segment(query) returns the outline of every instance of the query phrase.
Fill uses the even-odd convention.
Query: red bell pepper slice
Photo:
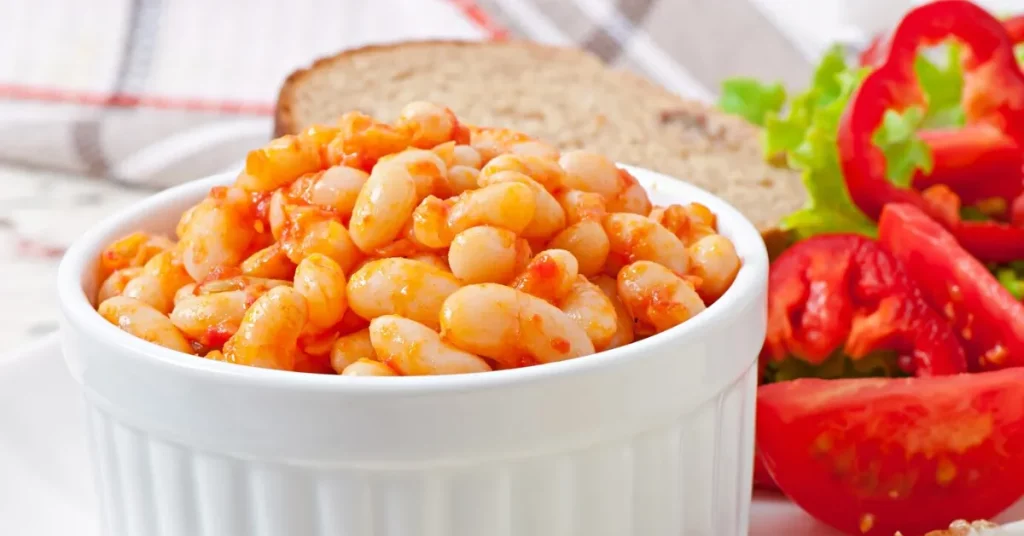
[[[818,366],[838,351],[856,360],[876,351],[885,350],[896,352],[903,373],[918,376],[955,374],[967,370],[964,351],[946,320],[926,302],[899,262],[872,240],[858,235],[818,235],[797,243],[785,252],[770,265],[768,331],[761,360],[778,362],[793,358]]]
[[[899,260],[921,289],[924,296],[936,310],[942,311],[951,322],[963,345],[972,369],[988,369],[1019,366],[1024,366],[1024,304],[1017,301],[991,274],[986,267],[966,251],[950,233],[919,209],[905,203],[885,206],[880,220],[879,239],[883,247]]]
[[[913,180],[913,187],[922,191],[934,185],[946,185],[957,194],[963,204],[970,205],[992,198],[1012,200],[1020,196],[1024,184],[1024,149],[1004,134],[986,125],[973,125],[960,129],[921,130],[917,135],[929,148],[932,154],[933,168],[930,173],[917,173]]]
[[[887,52],[888,38],[888,34],[882,33],[877,35],[870,41],[868,45],[860,54],[858,59],[859,65],[863,66],[872,67],[879,63],[884,59]]]
[[[887,42],[887,56],[878,68],[868,75],[852,97],[841,120],[837,138],[842,169],[851,198],[869,216],[877,219],[886,203],[910,203],[939,218],[939,210],[916,190],[898,188],[887,180],[885,156],[872,139],[888,109],[903,110],[911,106],[926,107],[927,103],[915,78],[914,61],[919,49],[953,37],[965,44],[963,62],[965,74],[963,105],[968,126],[961,134],[938,136],[946,145],[932,145],[937,152],[935,174],[955,191],[980,180],[998,183],[985,188],[1001,193],[1010,203],[1024,191],[1018,159],[1000,166],[1009,172],[1000,175],[979,177],[967,162],[959,162],[942,150],[954,152],[967,144],[982,152],[995,151],[1001,154],[1006,143],[1024,148],[1024,76],[1016,62],[1012,41],[1001,22],[973,3],[962,0],[941,0],[915,8],[906,15]],[[943,222],[957,238],[964,236],[964,247],[984,261],[1002,262],[1024,258],[1024,228],[996,222],[977,223],[945,218]]]
[[[1006,20],[1003,22],[1004,28],[1014,44],[1019,44],[1024,43],[1024,15],[1019,15]]]
[[[877,35],[870,41],[868,45],[860,54],[858,59],[859,65],[870,67],[875,65],[883,60],[887,54],[888,36],[885,32]],[[1019,15],[1003,21],[1004,28],[1014,44],[1019,44],[1024,43],[1024,15]]]
[[[1024,496],[1024,417],[1024,404],[1021,400],[1024,367],[1002,371],[927,378],[878,378],[835,380],[802,379],[763,386],[758,389],[756,439],[760,456],[783,492],[808,513],[848,534],[890,536],[899,531],[908,536],[946,527],[955,519],[989,519]]]

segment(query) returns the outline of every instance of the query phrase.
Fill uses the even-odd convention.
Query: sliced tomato
[[[931,305],[950,320],[967,353],[969,363],[973,369],[987,370],[1024,365],[1024,305],[1017,301],[979,261],[969,254],[945,228],[914,206],[903,204],[890,204],[883,209],[880,221],[880,243],[894,256],[901,261],[905,269],[914,279]]]
[[[755,450],[753,476],[753,486],[758,489],[777,490],[778,488],[764,464],[764,463],[759,454]]]
[[[759,387],[757,406],[757,446],[766,467],[782,491],[809,514],[847,533],[891,536],[897,530],[908,536],[946,527],[955,519],[989,519],[1024,496],[1024,409],[1024,368],[991,372],[916,378],[877,378],[834,380],[802,379]]]
[[[855,234],[818,235],[793,245],[771,264],[769,280],[768,331],[761,359],[775,365],[791,358],[819,367],[832,363],[837,353],[849,356],[855,361],[869,361],[872,354],[879,351],[890,351],[899,354],[904,373],[917,376],[954,374],[967,370],[964,352],[948,324],[923,298],[920,291],[897,260],[871,239]]]

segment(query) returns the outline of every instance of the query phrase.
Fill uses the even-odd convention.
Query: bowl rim
[[[230,183],[235,173],[223,173],[192,181],[159,192],[108,216],[81,235],[66,252],[59,265],[57,279],[58,300],[66,323],[62,331],[72,325],[107,345],[135,354],[170,373],[204,376],[213,380],[245,382],[254,386],[357,393],[392,393],[464,392],[602,372],[651,355],[648,349],[668,345],[681,347],[701,341],[708,328],[727,323],[730,317],[748,308],[758,295],[766,292],[769,260],[762,238],[755,226],[736,209],[718,197],[682,180],[636,166],[617,164],[631,173],[651,192],[665,190],[685,199],[698,201],[708,206],[725,226],[743,262],[736,278],[725,294],[699,315],[676,327],[625,346],[578,358],[529,367],[472,374],[404,377],[400,380],[384,377],[360,377],[299,373],[243,366],[204,359],[182,359],[181,353],[132,336],[103,319],[94,308],[82,285],[83,277],[111,238],[130,231],[121,228],[150,214],[160,213],[165,206],[188,199],[200,199],[211,187]]]

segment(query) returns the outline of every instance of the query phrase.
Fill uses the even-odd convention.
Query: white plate
[[[83,422],[83,407],[77,387],[67,371],[59,350],[58,335],[53,335],[17,352],[0,357],[0,501],[0,535],[17,534],[37,536],[98,536],[98,524]],[[778,496],[756,494],[751,512],[751,536],[839,536],[836,532],[816,522],[791,503]],[[998,519],[1004,522],[1024,518],[1024,500]],[[1015,528],[1006,535],[1024,535],[1024,526],[1015,524]]]

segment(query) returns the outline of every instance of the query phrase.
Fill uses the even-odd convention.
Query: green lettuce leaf
[[[857,208],[850,198],[841,170],[836,139],[841,117],[853,93],[870,69],[848,64],[842,48],[836,45],[826,53],[814,72],[811,86],[805,91],[792,96],[787,104],[778,99],[786,93],[778,84],[764,84],[748,79],[736,79],[726,83],[720,105],[727,111],[741,115],[762,126],[762,144],[766,158],[774,161],[780,158],[800,173],[809,198],[805,206],[782,220],[780,228],[794,232],[797,240],[824,233],[854,233],[873,237],[877,235],[877,225]],[[901,112],[889,111],[872,138],[887,156],[887,177],[897,186],[908,187],[916,169],[932,170],[933,162],[929,149],[915,133],[922,127],[955,126],[964,123],[960,102],[963,83],[959,57],[959,47],[951,45],[946,50],[946,62],[935,63],[921,55],[914,65],[929,104],[928,110],[912,107]]]
[[[854,359],[837,350],[823,362],[818,365],[813,365],[793,356],[780,361],[772,361],[767,364],[765,372],[765,379],[767,383],[786,381],[802,378],[835,379],[844,378],[891,377],[903,377],[907,375],[898,365],[898,356],[896,352],[888,351],[880,351],[872,352],[862,358]]]
[[[840,75],[848,70],[842,47],[833,46],[826,52],[814,73],[811,88],[804,92],[793,97],[784,115],[779,109],[769,113],[764,120],[764,130],[762,136],[765,155],[769,158],[794,151],[803,143],[816,111],[835,101],[840,95],[843,89],[839,79]]]
[[[836,139],[840,118],[853,91],[867,72],[861,69],[848,68],[841,49],[835,46],[826,54],[814,75],[814,85],[806,92],[794,98],[785,116],[768,116],[763,137],[766,153],[770,155],[785,153],[789,166],[800,171],[808,196],[805,207],[784,218],[781,223],[782,229],[793,231],[798,239],[824,233],[850,232],[871,236],[878,234],[875,224],[854,205],[847,191],[839,163]]]
[[[734,115],[738,115],[759,126],[763,126],[766,116],[771,112],[778,112],[786,102],[786,92],[781,83],[763,84],[755,79],[747,78],[734,78],[724,82],[723,89],[718,105],[723,110]]]
[[[996,272],[996,279],[1019,301],[1024,299],[1024,281],[1021,281],[1020,276],[1014,270],[1007,268],[1003,268]]]
[[[934,163],[929,147],[915,134],[924,121],[925,111],[918,107],[910,107],[902,112],[887,110],[884,115],[882,124],[873,136],[874,143],[882,149],[886,159],[886,175],[892,183],[902,188],[910,187],[911,180],[916,170],[921,169],[927,173],[931,171]]]
[[[766,159],[770,159],[780,154],[784,155],[794,150],[802,144],[809,126],[816,107],[812,99],[816,96],[812,93],[808,92],[795,97],[792,101],[786,114],[770,113],[765,117],[764,128],[761,135],[763,148]]]
[[[960,210],[960,219],[967,221],[988,221],[992,219],[979,208],[975,206],[967,205],[969,206],[962,206]]]
[[[1015,261],[1013,262],[993,265],[989,267],[990,271],[995,275],[997,280],[1019,301],[1024,301],[1024,261]]]
[[[928,128],[962,126],[965,122],[965,115],[961,103],[963,88],[963,72],[960,60],[962,47],[954,42],[945,46],[945,57],[942,65],[937,64],[923,54],[916,57],[914,67],[917,78],[928,104],[928,112],[921,126]]]

